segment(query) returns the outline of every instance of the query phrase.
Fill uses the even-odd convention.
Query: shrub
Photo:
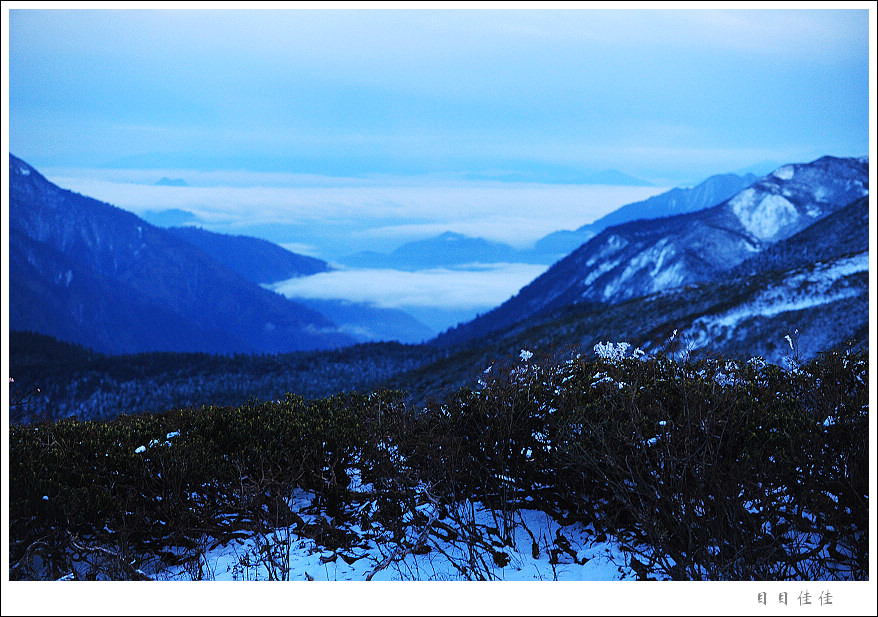
[[[643,577],[716,580],[866,578],[868,569],[868,365],[866,352],[830,352],[790,371],[756,360],[742,364],[718,359],[679,362],[607,344],[591,359],[573,349],[557,353],[522,353],[479,372],[477,384],[415,410],[401,392],[349,393],[313,400],[290,394],[279,400],[121,417],[109,422],[67,420],[10,426],[10,578],[137,578],[175,561],[198,565],[208,537],[219,543],[248,531],[266,539],[282,525],[336,548],[353,541],[340,523],[356,520],[364,530],[379,521],[397,547],[390,556],[424,549],[428,535],[441,527],[443,536],[468,546],[469,563],[460,565],[462,575],[481,577],[507,557],[485,533],[509,542],[519,507],[538,508],[568,522],[579,521],[624,544]],[[288,500],[297,487],[314,492],[313,512],[324,512],[335,522],[305,525]],[[495,527],[480,530],[462,504],[477,500],[495,509]],[[417,508],[426,496],[436,508],[428,520]]]

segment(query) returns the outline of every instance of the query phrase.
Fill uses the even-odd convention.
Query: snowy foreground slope
[[[788,371],[755,358],[742,366],[733,361],[678,362],[648,355],[626,343],[595,345],[599,361],[539,355],[522,349],[516,363],[486,367],[476,385],[425,409],[411,409],[399,393],[351,394],[310,401],[291,395],[280,401],[120,418],[110,423],[66,421],[17,427],[11,432],[11,573],[16,579],[253,580],[808,580],[864,580],[867,570],[868,467],[866,356],[861,352],[834,352],[804,366],[791,361]]]
[[[636,575],[623,551],[612,541],[596,542],[594,532],[577,523],[564,526],[540,510],[519,510],[515,515],[516,524],[510,545],[497,533],[490,539],[509,556],[509,562],[501,566],[488,559],[475,561],[464,541],[430,539],[430,552],[419,554],[403,551],[395,552],[386,529],[367,530],[352,524],[348,531],[364,539],[354,549],[333,551],[320,546],[313,540],[299,538],[293,530],[283,528],[209,548],[197,566],[181,567],[154,575],[157,580],[267,581],[272,580],[308,581],[443,581],[470,580],[459,571],[459,564],[474,563],[487,580],[520,581],[603,581],[634,580]],[[470,509],[471,521],[483,529],[497,528],[497,514],[476,503],[467,503],[460,510]],[[300,511],[308,509],[315,495],[299,490],[290,499],[291,508]],[[436,507],[427,502],[420,509],[428,518],[438,513]],[[307,524],[318,517],[302,516]]]
[[[442,614],[448,590],[414,592],[404,585],[366,607],[349,600],[374,596],[374,589],[320,587],[319,582],[575,581],[601,584],[637,580],[741,581],[732,595],[711,595],[708,602],[722,598],[721,612],[748,613],[779,595],[835,601],[844,614],[861,614],[861,585],[869,579],[867,354],[836,351],[814,362],[782,369],[755,358],[741,366],[732,361],[675,362],[647,355],[625,343],[596,345],[597,363],[576,356],[560,361],[523,349],[514,363],[484,368],[475,389],[465,389],[439,405],[415,411],[393,392],[333,397],[308,403],[297,397],[233,408],[209,408],[121,418],[111,423],[65,421],[10,428],[10,577],[19,580],[227,581],[263,613],[331,612],[340,600],[347,599],[345,614]],[[518,597],[513,589],[490,587],[489,609],[457,608],[454,613],[582,613],[583,596],[560,610],[554,602],[571,590],[564,586],[545,596]],[[706,598],[670,583],[659,590],[637,586],[637,593],[681,607]],[[634,599],[615,587],[598,609],[615,613]],[[239,581],[301,581],[301,587],[274,586],[254,594]],[[222,587],[196,585],[172,588],[217,599]],[[153,613],[165,590],[143,603]],[[278,605],[267,610],[262,605],[270,595]],[[638,612],[653,612],[639,597]],[[713,614],[715,605],[690,614]]]

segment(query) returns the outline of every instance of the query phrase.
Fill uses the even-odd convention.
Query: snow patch
[[[593,283],[598,277],[618,266],[621,260],[616,260],[614,261],[603,261],[587,275],[583,281],[583,286],[587,287]]]
[[[658,291],[672,288],[681,285],[685,279],[685,271],[681,264],[677,263],[659,273],[653,273],[653,291]]]
[[[670,244],[669,239],[665,238],[648,248],[629,261],[628,265],[615,281],[610,282],[603,291],[603,298],[610,299],[622,285],[626,281],[642,270],[647,269],[652,280],[649,291],[658,291],[678,285],[683,281],[684,276],[679,264],[666,265],[666,261],[670,260],[676,253],[674,246]],[[595,272],[592,272],[586,280],[593,280]]]
[[[628,241],[625,239],[616,235],[610,235],[605,241],[596,254],[592,255],[585,263],[586,267],[590,267],[599,261],[603,262],[606,258],[609,255],[617,252],[628,245]]]
[[[787,181],[793,178],[795,171],[793,165],[786,165],[776,170],[773,174],[777,178],[782,180]]]
[[[840,279],[868,270],[868,252],[864,252],[852,257],[827,264],[819,264],[811,271],[801,271],[790,276],[779,285],[761,292],[749,303],[726,312],[700,317],[692,323],[690,338],[696,341],[696,345],[721,338],[716,332],[726,329],[734,329],[741,321],[756,316],[770,317],[782,313],[801,310],[846,299],[860,293],[856,288],[839,291],[832,291],[833,284]]]
[[[747,231],[756,237],[763,240],[771,238],[777,234],[782,228],[798,220],[799,214],[794,205],[783,196],[771,194],[764,196],[760,201],[756,202],[758,196],[754,189],[747,189],[738,195],[729,202],[733,212]]]

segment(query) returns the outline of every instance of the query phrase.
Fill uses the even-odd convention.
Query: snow
[[[607,283],[602,293],[605,300],[609,300],[625,287],[624,283],[643,270],[647,270],[651,281],[647,291],[652,292],[659,291],[680,285],[685,277],[684,269],[680,263],[674,263],[670,260],[676,255],[676,251],[669,238],[663,238],[655,244],[645,249],[632,258],[621,274],[613,280]],[[584,279],[584,284],[588,285],[600,275],[618,265],[619,260],[608,264],[599,266]]]
[[[776,170],[773,175],[779,179],[786,181],[790,180],[793,178],[795,171],[793,165],[786,165]]]
[[[862,272],[868,272],[868,251],[829,263],[816,263],[812,269],[799,270],[791,274],[780,284],[760,292],[752,301],[728,311],[700,317],[694,321],[688,334],[698,344],[709,339],[722,338],[717,335],[717,330],[724,328],[733,328],[742,321],[754,316],[770,317],[781,313],[800,310],[845,299],[856,295],[861,292],[856,288],[831,291],[834,284],[841,279]]]
[[[610,362],[619,362],[625,358],[628,350],[632,347],[630,343],[624,342],[618,342],[614,345],[612,342],[608,341],[605,343],[600,342],[594,345],[593,350],[600,358]],[[632,357],[637,358],[642,358],[643,354],[642,350],[637,348],[632,351]],[[596,378],[602,373],[599,373],[593,376]]]
[[[809,217],[814,218],[818,218],[822,213],[822,209],[814,203],[808,203],[806,206],[806,213]]]
[[[772,238],[784,227],[797,221],[800,216],[795,206],[787,199],[780,195],[768,194],[759,199],[760,195],[755,189],[750,188],[735,196],[729,203],[730,207],[745,229],[754,236],[762,240],[766,240]]]
[[[368,539],[349,549],[327,550],[308,538],[300,537],[293,528],[280,528],[244,539],[235,539],[206,551],[201,561],[202,576],[206,579],[220,581],[268,581],[273,577],[294,581],[444,581],[467,580],[454,564],[469,566],[469,548],[463,540],[446,541],[433,534],[428,535],[426,544],[432,549],[424,554],[406,554],[391,560],[383,569],[377,569],[391,554],[391,543]],[[579,524],[563,525],[539,510],[521,510],[516,513],[510,539],[498,535],[502,513],[492,512],[477,502],[461,504],[456,514],[465,516],[472,514],[471,522],[482,530],[497,529],[498,533],[490,536],[494,546],[509,558],[503,566],[488,559],[478,567],[488,580],[519,581],[609,581],[632,580],[637,577],[627,565],[625,554],[618,545],[604,538],[596,539],[594,532]],[[291,497],[290,506],[301,513],[313,499],[313,493],[299,489]],[[163,580],[192,580],[193,570],[180,566],[155,577]],[[350,529],[362,538],[377,538],[383,530],[376,525],[367,531],[352,523]],[[273,561],[260,558],[269,544],[281,547],[282,558]],[[434,511],[430,503],[419,507],[427,517]],[[317,517],[302,515],[307,524]]]
[[[600,276],[618,266],[622,259],[618,259],[614,260],[603,261],[599,264],[584,278],[582,283],[583,287],[587,287],[593,283]]]
[[[623,238],[614,234],[607,237],[600,249],[587,260],[585,265],[589,267],[598,262],[604,262],[609,255],[617,252],[629,244],[629,242],[624,238]]]
[[[629,278],[640,270],[651,266],[650,277],[657,277],[665,261],[675,255],[675,250],[669,238],[665,237],[648,249],[643,251],[630,261],[620,278],[620,282]]]
[[[676,263],[662,271],[653,273],[653,280],[652,291],[658,291],[668,289],[678,286],[685,280],[685,271],[684,266],[680,263]]]

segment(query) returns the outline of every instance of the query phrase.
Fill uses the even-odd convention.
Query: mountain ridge
[[[868,193],[868,161],[863,158],[824,157],[813,162],[784,166],[719,204],[707,209],[657,219],[637,220],[609,227],[565,257],[503,304],[473,321],[443,333],[435,340],[439,344],[452,344],[481,336],[548,309],[576,303],[614,303],[705,280],[733,267],[777,241],[801,231],[823,216],[843,207]]]
[[[253,237],[215,233],[198,227],[185,226],[167,228],[168,232],[191,244],[225,266],[251,281],[259,284],[270,283],[295,277],[311,275],[332,270],[331,266],[323,260],[294,253],[269,241]]]
[[[551,233],[537,241],[533,251],[539,254],[556,255],[560,258],[568,254],[608,227],[640,219],[656,218],[700,210],[716,205],[757,180],[755,175],[719,174],[710,177],[690,189],[678,187],[641,201],[625,205],[605,215],[592,223],[584,225],[572,231],[564,230]]]
[[[9,154],[10,208],[11,241],[29,240],[10,254],[10,289],[10,328],[40,332],[39,306],[63,307],[54,331],[45,333],[113,353],[159,350],[163,339],[154,332],[138,332],[136,316],[151,324],[158,313],[164,317],[155,329],[166,333],[175,332],[172,349],[183,351],[208,351],[216,353],[293,351],[298,349],[333,348],[355,342],[321,314],[252,283],[184,241],[115,206],[55,186],[25,162]],[[87,337],[97,327],[102,332],[97,345]],[[87,314],[94,305],[104,310],[95,316]],[[47,260],[37,261],[37,252],[52,256]],[[75,298],[78,303],[67,306],[63,301]],[[126,323],[124,337],[118,330]],[[94,322],[103,318],[103,327]]]

